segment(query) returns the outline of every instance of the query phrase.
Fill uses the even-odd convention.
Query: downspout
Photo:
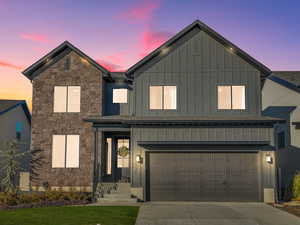
[[[279,167],[278,152],[279,148],[278,147],[277,132],[278,126],[275,126],[279,123],[277,122],[278,123],[274,124],[274,130],[273,135],[274,133],[274,138],[275,154],[274,152],[275,158],[275,192],[276,190],[275,199],[275,203],[279,203],[279,192],[281,192],[281,190],[279,188],[279,181],[281,181],[281,178],[279,176],[282,174],[280,173],[279,172]]]

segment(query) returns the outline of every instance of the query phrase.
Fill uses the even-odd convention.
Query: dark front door
[[[148,200],[157,201],[247,201],[259,201],[258,169],[257,167],[258,161],[256,153],[180,153],[150,153],[148,158],[149,168],[148,175]]]

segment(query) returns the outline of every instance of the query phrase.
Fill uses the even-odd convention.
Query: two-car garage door
[[[188,152],[182,153],[176,152],[168,153],[149,153],[148,162],[148,200],[155,201],[259,201],[258,161],[256,153],[208,153]]]

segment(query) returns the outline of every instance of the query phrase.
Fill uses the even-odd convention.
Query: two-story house
[[[31,115],[25,100],[14,100],[0,99],[0,169],[0,180],[1,182],[5,173],[3,170],[5,162],[4,163],[3,155],[6,150],[7,143],[13,141],[17,141],[20,143],[20,147],[19,152],[28,152],[30,148],[31,124]],[[22,168],[22,172],[18,173],[18,177],[16,183],[21,190],[29,190],[29,155],[22,157],[18,159],[20,164]],[[0,190],[2,189],[0,181]]]
[[[286,197],[286,191],[292,180],[295,173],[300,170],[299,157],[300,159],[300,107],[300,71],[274,71],[265,81],[262,91],[262,104],[263,114],[269,116],[283,119],[287,122],[274,125],[274,132],[276,136],[278,149],[277,151],[278,163],[278,172],[280,181],[279,184],[280,195],[284,198]]]
[[[273,138],[273,125],[281,120],[261,115],[261,87],[267,76],[271,73],[269,69],[203,23],[197,20],[185,28],[157,49],[123,73],[108,71],[67,41],[62,44],[23,72],[33,82],[32,147],[42,149],[46,160],[40,173],[40,180],[31,184],[40,189],[46,181],[52,188],[61,187],[66,189],[70,187],[95,191],[98,183],[102,185],[115,183],[128,184],[131,194],[141,200],[148,201],[273,201],[276,197],[276,149]]]

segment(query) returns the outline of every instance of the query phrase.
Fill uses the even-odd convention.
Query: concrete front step
[[[111,199],[105,198],[98,198],[97,201],[99,203],[103,202],[107,203],[112,202],[121,202],[136,203],[137,201],[138,200],[134,198],[120,199],[113,199],[109,198]]]
[[[131,195],[125,194],[127,195],[117,194],[108,194],[104,195],[104,198],[113,199],[124,199],[131,198]]]
[[[131,198],[131,191],[130,189],[131,187],[130,183],[116,183],[116,190],[111,188],[110,188],[108,192],[105,192],[103,198],[98,198],[97,201],[99,203],[120,202],[136,203],[138,199],[134,198]],[[111,186],[111,184],[105,184],[104,182],[104,185]]]

